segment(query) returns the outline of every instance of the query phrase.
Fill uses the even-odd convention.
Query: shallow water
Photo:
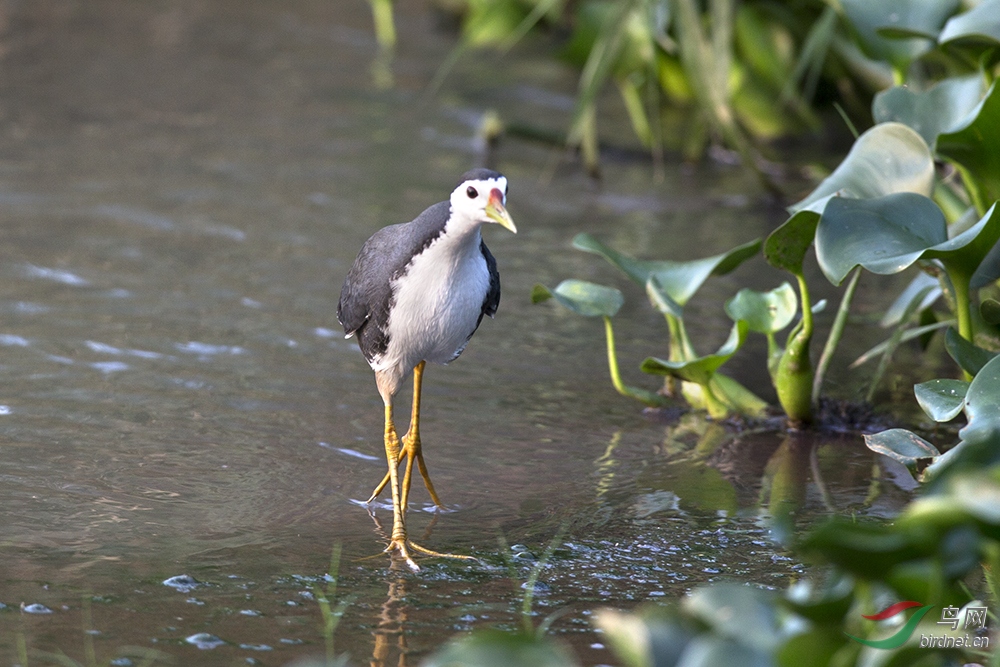
[[[553,626],[589,665],[613,660],[586,621],[592,609],[676,598],[696,584],[730,577],[784,587],[804,566],[775,544],[759,514],[778,475],[803,521],[834,512],[891,515],[907,497],[905,479],[847,436],[784,444],[776,433],[707,432],[696,422],[665,425],[614,393],[607,380],[601,323],[529,303],[530,286],[575,277],[621,285],[629,301],[616,319],[621,359],[631,382],[656,385],[633,369],[646,354],[663,352],[665,329],[637,292],[593,257],[568,249],[573,234],[589,230],[625,252],[666,259],[708,255],[767,232],[782,216],[739,169],[666,165],[662,183],[646,161],[609,154],[600,188],[547,146],[510,139],[494,157],[512,183],[509,205],[520,233],[486,230],[503,277],[503,299],[497,320],[485,322],[460,361],[426,372],[423,441],[434,481],[450,511],[434,514],[419,483],[414,488],[410,533],[429,547],[482,556],[480,565],[428,560],[416,575],[377,555],[392,512],[383,502],[370,514],[361,504],[383,473],[381,405],[369,370],[352,341],[344,341],[334,315],[340,284],[363,239],[384,224],[405,220],[447,195],[459,174],[482,159],[471,136],[481,112],[496,107],[503,117],[561,128],[570,114],[575,76],[528,46],[505,59],[485,54],[460,65],[436,98],[423,91],[453,42],[418,2],[397,2],[401,35],[391,90],[376,89],[370,69],[376,55],[366,3],[325,1],[126,3],[83,0],[6,6],[0,12],[0,371],[0,664],[42,663],[59,651],[85,663],[141,664],[143,656],[197,665],[282,664],[327,652],[317,591],[326,587],[332,554],[340,553],[337,600],[348,600],[332,649],[357,664],[414,664],[457,631],[476,627],[516,627],[526,573],[557,533],[562,542],[542,574],[536,613],[564,613]],[[729,326],[717,304],[745,284],[767,289],[784,279],[759,262],[709,283],[688,309],[697,337],[709,349]],[[752,354],[732,365],[742,380],[767,393]],[[514,546],[516,578],[505,567],[499,537]]]

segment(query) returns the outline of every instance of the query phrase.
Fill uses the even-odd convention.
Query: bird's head
[[[506,197],[508,188],[506,178],[498,172],[486,169],[476,169],[466,173],[452,194],[450,199],[453,215],[457,215],[474,224],[497,223],[516,234],[516,227],[505,207]]]

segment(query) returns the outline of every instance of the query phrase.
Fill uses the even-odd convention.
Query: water
[[[576,277],[625,287],[628,302],[616,320],[622,365],[632,382],[656,386],[634,369],[644,355],[664,353],[665,328],[640,295],[596,258],[568,249],[573,234],[587,230],[627,253],[681,259],[721,251],[767,231],[783,218],[739,169],[666,165],[662,184],[645,161],[609,153],[600,188],[550,147],[510,138],[494,157],[512,183],[509,206],[520,233],[486,230],[503,277],[503,298],[497,320],[485,322],[460,361],[427,371],[422,434],[431,475],[449,511],[435,515],[423,488],[415,483],[409,530],[428,547],[482,556],[480,565],[428,560],[416,576],[379,555],[391,510],[359,506],[383,474],[381,406],[370,371],[352,341],[344,341],[334,315],[340,284],[362,241],[383,224],[406,220],[448,195],[458,175],[480,160],[472,130],[482,111],[496,107],[504,118],[562,128],[570,115],[575,76],[530,44],[507,59],[481,53],[460,64],[436,98],[423,91],[453,42],[417,1],[396,3],[402,38],[388,91],[373,86],[370,68],[376,55],[366,3],[301,0],[280,3],[198,2],[124,4],[110,1],[7,5],[0,12],[0,236],[0,604],[0,664],[16,664],[24,650],[34,665],[61,651],[81,662],[280,665],[328,651],[317,594],[327,589],[332,555],[340,552],[336,601],[349,601],[332,640],[353,664],[414,664],[457,631],[483,626],[517,627],[523,580],[555,534],[562,536],[536,590],[536,619],[563,612],[553,626],[589,665],[612,660],[586,621],[592,609],[676,598],[693,586],[730,577],[781,587],[805,567],[777,545],[757,517],[777,475],[795,481],[790,501],[804,520],[836,511],[891,515],[907,497],[904,477],[865,451],[855,436],[784,445],[774,433],[704,432],[704,424],[665,425],[614,393],[607,380],[601,323],[528,302],[531,286]],[[720,343],[729,325],[717,304],[745,284],[768,289],[784,279],[759,263],[709,283],[687,311],[700,346]],[[752,355],[733,365],[741,378],[766,393]],[[515,549],[513,578],[501,555],[500,538]]]

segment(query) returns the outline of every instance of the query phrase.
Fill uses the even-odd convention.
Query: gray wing
[[[444,202],[430,207],[412,222],[388,226],[379,230],[366,241],[349,271],[342,288],[337,310],[337,316],[348,337],[357,334],[363,354],[369,362],[386,350],[388,343],[386,328],[393,297],[392,281],[404,272],[412,258],[429,245],[443,230],[450,211],[450,203]]]
[[[481,242],[481,250],[486,261],[490,279],[489,289],[483,303],[479,321],[485,315],[492,317],[496,314],[500,299],[501,293],[500,278],[496,261],[494,257],[484,242]]]

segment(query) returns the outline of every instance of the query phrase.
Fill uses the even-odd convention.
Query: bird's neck
[[[477,251],[481,242],[481,228],[483,223],[460,216],[452,216],[447,223],[441,236],[438,241],[443,245],[442,250],[447,250],[456,255],[460,255],[470,252]]]

